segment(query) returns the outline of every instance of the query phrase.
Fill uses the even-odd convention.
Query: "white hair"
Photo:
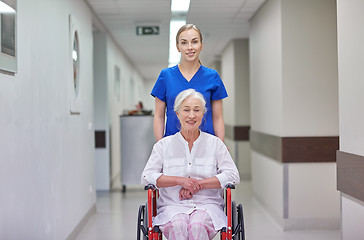
[[[175,112],[179,112],[181,104],[185,99],[190,97],[198,99],[201,103],[202,108],[204,113],[207,111],[206,106],[206,102],[202,94],[196,91],[194,90],[196,89],[188,89],[183,91],[178,94],[175,100],[174,106],[174,110]]]

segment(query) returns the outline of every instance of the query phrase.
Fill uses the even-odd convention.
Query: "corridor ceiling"
[[[146,81],[155,81],[162,69],[168,67],[169,45],[169,24],[171,19],[170,0],[85,0],[89,5],[97,17],[107,29],[115,41],[138,71]],[[248,38],[249,34],[249,20],[266,0],[191,0],[190,7],[186,21],[195,24],[201,29],[203,36],[204,47],[200,57],[203,64],[207,65],[213,61],[220,58],[223,50],[232,39],[243,38]],[[159,26],[159,35],[137,35],[136,26]],[[94,31],[101,31],[97,24],[94,24]]]

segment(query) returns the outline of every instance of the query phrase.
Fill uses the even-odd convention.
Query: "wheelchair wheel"
[[[148,238],[148,230],[147,232],[148,227],[147,208],[147,204],[145,205],[140,205],[138,214],[137,231],[137,240],[140,240],[141,236],[141,232],[143,237],[142,239],[145,240],[149,239]]]
[[[240,229],[239,232],[241,238],[238,239],[245,240],[245,234],[244,221],[243,212],[243,208],[241,204],[240,203],[237,207],[238,217],[238,224]]]
[[[140,205],[138,213],[137,229],[137,240],[140,240],[140,233],[142,230],[141,231],[141,226],[143,219],[142,217],[144,213],[145,207],[144,205]]]
[[[233,240],[239,240],[238,222],[238,215],[236,203],[235,201],[232,201],[231,206],[232,215],[231,213],[232,218],[232,222],[233,236]]]
[[[145,208],[145,212],[144,210],[143,217],[144,221],[143,222],[143,226],[145,230],[145,234],[144,235],[143,240],[148,240],[148,205],[146,202]]]

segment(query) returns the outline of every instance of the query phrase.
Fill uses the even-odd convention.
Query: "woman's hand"
[[[188,199],[192,198],[193,195],[192,194],[190,191],[184,188],[182,188],[179,193],[180,200]]]
[[[180,178],[180,182],[179,185],[183,188],[189,191],[191,194],[195,194],[197,192],[202,189],[202,186],[199,181],[193,178]]]

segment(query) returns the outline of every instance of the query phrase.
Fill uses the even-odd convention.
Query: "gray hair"
[[[196,89],[188,89],[183,91],[178,94],[175,100],[174,106],[174,110],[175,112],[179,112],[182,102],[187,98],[191,97],[200,100],[203,111],[204,114],[207,111],[206,106],[206,102],[202,94],[196,91],[194,90]]]

